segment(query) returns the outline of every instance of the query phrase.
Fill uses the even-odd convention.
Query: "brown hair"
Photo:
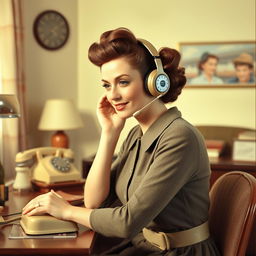
[[[96,65],[100,67],[105,63],[114,59],[122,57],[126,57],[131,65],[139,71],[143,79],[145,79],[146,75],[156,68],[154,60],[152,56],[144,46],[139,42],[131,31],[125,28],[118,28],[118,29],[107,31],[102,34],[100,38],[100,42],[92,44],[89,49],[88,56],[91,62]],[[179,52],[174,49],[165,47],[160,50],[159,54],[162,61],[164,70],[170,78],[171,85],[169,91],[165,95],[160,98],[164,103],[171,102],[175,101],[178,97],[182,90],[186,82],[185,69],[179,66],[180,59],[181,57]]]
[[[207,52],[206,52],[204,53],[203,53],[198,64],[198,68],[200,72],[203,70],[202,67],[202,65],[208,61],[208,59],[213,58],[217,60],[218,62],[219,60],[219,58],[217,56]]]
[[[235,62],[234,65],[235,67],[240,66],[246,66],[250,69],[253,69],[253,65],[249,63],[241,62]]]

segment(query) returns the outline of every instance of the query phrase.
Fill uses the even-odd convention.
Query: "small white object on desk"
[[[256,161],[256,141],[254,140],[242,140],[236,139],[238,140],[234,140],[233,147],[233,160],[244,161]]]
[[[18,191],[31,190],[32,186],[31,185],[31,175],[30,168],[25,166],[22,167],[16,166],[15,171],[16,169],[16,177],[13,186],[14,189]]]

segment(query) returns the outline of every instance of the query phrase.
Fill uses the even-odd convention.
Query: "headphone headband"
[[[168,76],[164,71],[161,59],[159,55],[159,53],[156,49],[151,43],[146,40],[142,39],[137,39],[148,51],[154,59],[154,61],[156,65],[156,69],[152,71],[148,74],[145,83],[146,92],[147,91],[153,96],[158,98],[162,96],[167,93],[170,87],[170,80]]]
[[[157,69],[160,72],[164,72],[162,63],[160,57],[159,53],[155,47],[148,41],[144,39],[136,39],[147,49],[154,59]]]

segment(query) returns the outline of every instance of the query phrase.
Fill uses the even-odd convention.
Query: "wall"
[[[149,40],[158,48],[162,46],[168,46],[177,48],[179,42],[255,40],[255,0],[210,0],[206,1],[202,0],[183,1],[177,0],[159,0],[153,5],[145,0],[132,0],[128,1],[112,0],[105,1],[97,0],[92,1],[86,0],[24,0],[25,47],[28,111],[29,139],[30,147],[49,145],[49,132],[38,131],[37,126],[45,99],[56,97],[70,98],[76,101],[85,124],[83,129],[69,132],[71,139],[71,148],[75,150],[78,162],[80,163],[81,158],[92,154],[96,151],[100,131],[95,113],[96,105],[99,98],[104,92],[100,85],[100,71],[88,61],[87,52],[91,43],[98,40],[99,36],[103,31],[123,26],[129,28],[138,36]],[[185,89],[176,103],[182,112],[184,117],[194,124],[213,124],[242,126],[251,128],[255,127],[255,90],[251,89]],[[54,9],[63,13],[68,19],[71,29],[71,36],[66,46],[59,50],[52,52],[42,49],[33,38],[32,29],[33,22],[37,14],[46,9]],[[130,118],[123,132],[119,145],[129,130],[136,122]]]
[[[24,17],[25,39],[25,54],[26,88],[28,114],[28,130],[29,148],[50,145],[50,140],[51,132],[41,131],[37,129],[40,117],[45,101],[50,98],[65,98],[73,100],[76,104],[77,100],[78,90],[78,85],[77,76],[78,78],[77,63],[78,56],[77,47],[78,29],[77,20],[77,1],[65,0],[36,0],[24,0]],[[66,45],[61,49],[54,51],[49,51],[44,49],[35,41],[32,30],[33,28],[33,23],[37,15],[42,12],[51,9],[61,12],[68,20],[70,27],[70,36]],[[72,139],[74,135],[74,131],[68,132],[71,136],[72,147],[74,142]]]
[[[90,1],[78,0],[79,33],[78,64],[79,107],[87,118],[86,128],[80,134],[79,149],[81,156],[90,155],[96,151],[99,132],[95,112],[97,100],[105,92],[100,86],[100,74],[98,68],[93,66],[87,59],[87,50],[91,43],[98,40],[99,36],[103,31],[119,27],[127,27],[133,31],[136,36],[147,39],[154,44],[156,48],[163,46],[177,47],[179,42],[220,41],[255,40],[255,0],[210,0],[206,1],[202,0],[185,1],[175,0],[158,0],[157,4],[151,5],[146,1],[131,0],[126,2],[117,0],[102,1],[98,0]],[[255,89],[217,89],[185,89],[176,104],[182,112],[184,117],[194,124],[209,124],[241,126],[255,128]],[[135,120],[128,120],[121,139],[123,140],[131,126],[135,124]]]

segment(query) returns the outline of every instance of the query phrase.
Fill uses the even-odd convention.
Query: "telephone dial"
[[[73,158],[74,154],[72,150],[64,148],[45,147],[41,147],[19,152],[16,156],[16,166],[17,176],[19,171],[21,172],[28,168],[31,172],[33,180],[47,183],[48,184],[60,182],[81,180],[81,175],[79,171],[75,167],[73,162]]]

